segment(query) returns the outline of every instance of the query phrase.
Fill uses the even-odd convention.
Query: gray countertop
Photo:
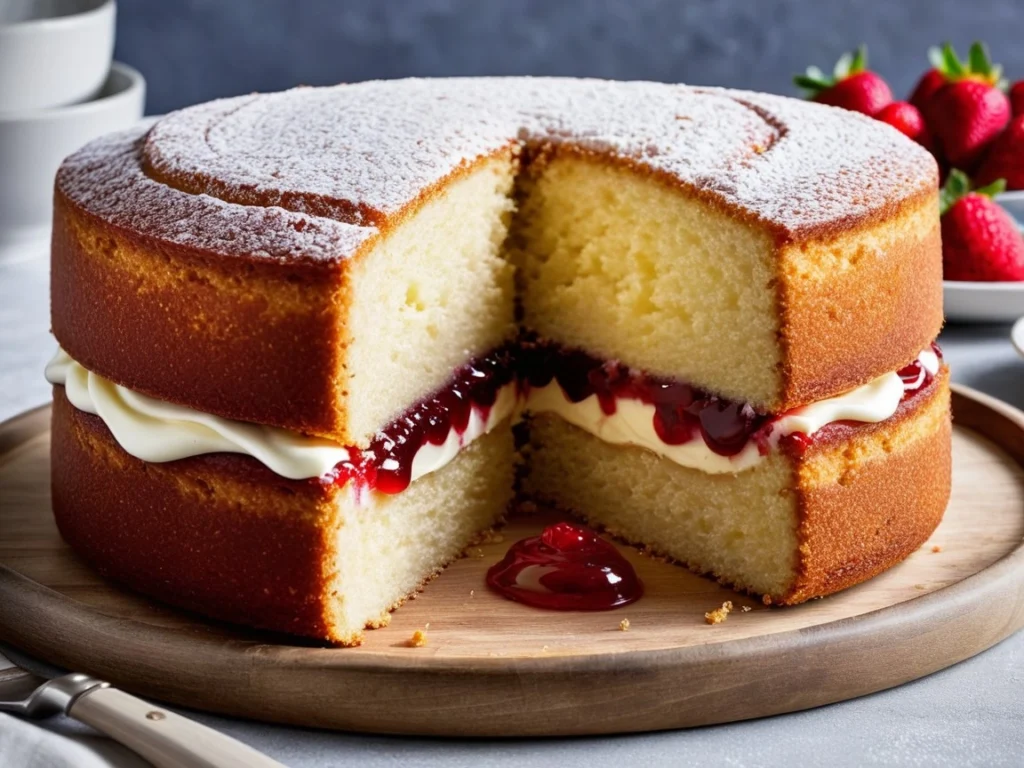
[[[522,741],[471,741],[365,736],[288,728],[189,713],[193,717],[247,742],[293,768],[356,765],[368,767],[407,765],[448,766],[515,766],[556,764],[566,768],[637,764],[759,766],[825,765],[836,766],[902,765],[921,766],[1018,766],[1024,763],[1024,632],[981,655],[926,678],[889,691],[801,713],[695,730],[613,737]],[[0,420],[50,399],[41,371],[56,345],[48,335],[47,263],[44,258],[0,268]],[[950,326],[940,339],[954,379],[1024,408],[1024,364],[1009,342],[1009,326]],[[52,719],[44,725],[53,731],[87,738],[88,730],[64,719]]]

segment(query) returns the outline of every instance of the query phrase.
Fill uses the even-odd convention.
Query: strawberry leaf
[[[830,81],[823,80],[805,75],[798,75],[793,78],[794,84],[806,91],[808,96],[813,96],[833,85]]]
[[[947,76],[954,77],[962,76],[966,71],[950,42],[945,42],[942,47],[943,65],[942,70]]]
[[[837,61],[833,70],[833,76],[835,81],[839,81],[846,78],[850,73],[854,58],[853,54],[846,52]]]
[[[848,70],[847,75],[858,73],[867,70],[867,50],[866,45],[862,43],[853,55],[851,64]]]
[[[950,81],[969,79],[979,81],[1000,89],[1005,90],[1002,80],[1002,67],[992,63],[988,48],[982,41],[975,41],[970,45],[967,61],[962,61],[951,44],[947,41],[938,52],[930,49],[929,57],[934,67]]]
[[[993,197],[1005,191],[1007,184],[1006,179],[1000,178],[983,187],[978,188],[974,190],[975,193],[983,195],[987,197]]]
[[[971,73],[985,75],[990,75],[992,68],[992,63],[987,48],[983,42],[975,41],[971,46],[969,50],[969,64]]]
[[[1003,67],[1000,65],[993,65],[989,76],[995,88],[1007,93],[1009,86],[1009,82],[1003,75]]]
[[[804,90],[806,97],[812,98],[844,79],[865,70],[867,65],[867,48],[862,44],[856,51],[844,53],[835,64],[832,74],[828,75],[816,66],[808,66],[804,74],[797,74],[793,79],[794,84]]]
[[[806,70],[806,75],[810,78],[812,78],[821,82],[829,82],[829,78],[819,67],[811,65]]]
[[[970,191],[970,181],[967,175],[962,171],[958,169],[953,169],[950,173],[945,185],[940,192],[939,203],[940,201],[940,216],[945,214],[955,203]]]

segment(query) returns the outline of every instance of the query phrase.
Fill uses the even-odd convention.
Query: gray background
[[[595,0],[591,2],[550,0],[120,0],[116,57],[141,69],[149,84],[148,113],[159,113],[210,98],[292,86],[408,76],[507,74],[562,75],[689,82],[793,93],[790,77],[811,63],[830,68],[839,54],[863,41],[869,45],[872,65],[888,78],[898,96],[905,96],[927,66],[926,48],[949,38],[963,51],[973,39],[985,39],[1012,77],[1024,77],[1024,46],[1020,45],[1024,3],[1012,0],[864,0],[857,2],[790,0]]]

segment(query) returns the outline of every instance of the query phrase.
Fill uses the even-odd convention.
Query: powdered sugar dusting
[[[111,224],[148,237],[184,246],[196,247],[223,256],[246,256],[284,260],[304,259],[329,260],[347,257],[376,230],[321,218],[313,218],[277,207],[240,206],[206,195],[189,194],[153,181],[143,173],[139,161],[144,130],[135,129],[102,138],[87,145],[66,160],[57,174],[56,185],[71,199],[87,211]]]
[[[785,235],[882,213],[937,181],[932,156],[888,126],[842,110],[770,95],[656,83],[520,78],[379,81],[220,100],[170,114],[152,127],[140,151],[136,136],[101,140],[69,159],[57,183],[85,208],[153,235],[225,252],[312,258],[340,258],[354,251],[380,224],[458,168],[515,143],[565,143],[622,157],[708,194]]]

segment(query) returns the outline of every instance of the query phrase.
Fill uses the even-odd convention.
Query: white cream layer
[[[80,410],[99,416],[125,451],[141,460],[160,463],[208,453],[227,452],[249,455],[283,477],[294,479],[321,477],[330,473],[336,465],[350,458],[349,448],[331,441],[273,427],[225,419],[139,394],[88,371],[60,349],[46,368],[47,381],[64,386],[69,401]],[[488,412],[473,407],[467,429],[461,434],[452,429],[443,445],[425,444],[414,457],[411,479],[415,480],[448,464],[464,446],[491,430],[518,409],[536,413],[552,413],[611,444],[640,446],[685,467],[712,473],[734,473],[753,467],[765,458],[752,441],[733,457],[717,455],[699,438],[677,446],[664,443],[654,430],[654,406],[632,398],[618,398],[613,415],[604,414],[596,395],[574,404],[555,381],[542,388],[531,390],[525,402],[517,402],[514,383],[502,388],[494,405]],[[828,423],[843,420],[876,423],[893,416],[903,396],[904,384],[894,371],[850,392],[787,413],[774,422],[769,442],[773,448],[782,437],[796,432],[812,435]],[[941,363],[930,348],[917,358],[931,375],[937,373]]]
[[[670,445],[663,442],[654,429],[655,406],[634,398],[616,398],[614,414],[605,415],[596,394],[574,404],[556,381],[530,392],[523,409],[535,413],[552,413],[608,443],[619,445],[627,444],[645,448],[682,466],[714,474],[739,472],[753,467],[765,458],[752,440],[735,456],[723,456],[713,452],[702,439],[694,439],[679,445]],[[782,437],[797,432],[812,435],[830,422],[845,420],[874,423],[888,419],[896,412],[904,393],[904,384],[896,371],[884,375],[865,385],[839,396],[820,401],[789,412],[774,421],[768,444],[774,448]],[[918,358],[924,368],[933,375],[939,371],[939,359],[932,349],[927,349]]]
[[[349,448],[331,441],[279,428],[226,419],[149,397],[113,383],[81,366],[61,349],[44,370],[50,384],[63,385],[68,399],[74,407],[102,419],[120,446],[129,454],[147,462],[160,463],[208,453],[225,452],[249,455],[283,477],[297,479],[321,477],[331,472],[336,465],[350,458]],[[501,389],[495,403],[485,416],[481,409],[473,408],[466,431],[460,433],[451,429],[445,444],[425,444],[414,457],[411,477],[413,481],[448,464],[464,446],[491,430],[515,410],[516,392],[514,383]]]

